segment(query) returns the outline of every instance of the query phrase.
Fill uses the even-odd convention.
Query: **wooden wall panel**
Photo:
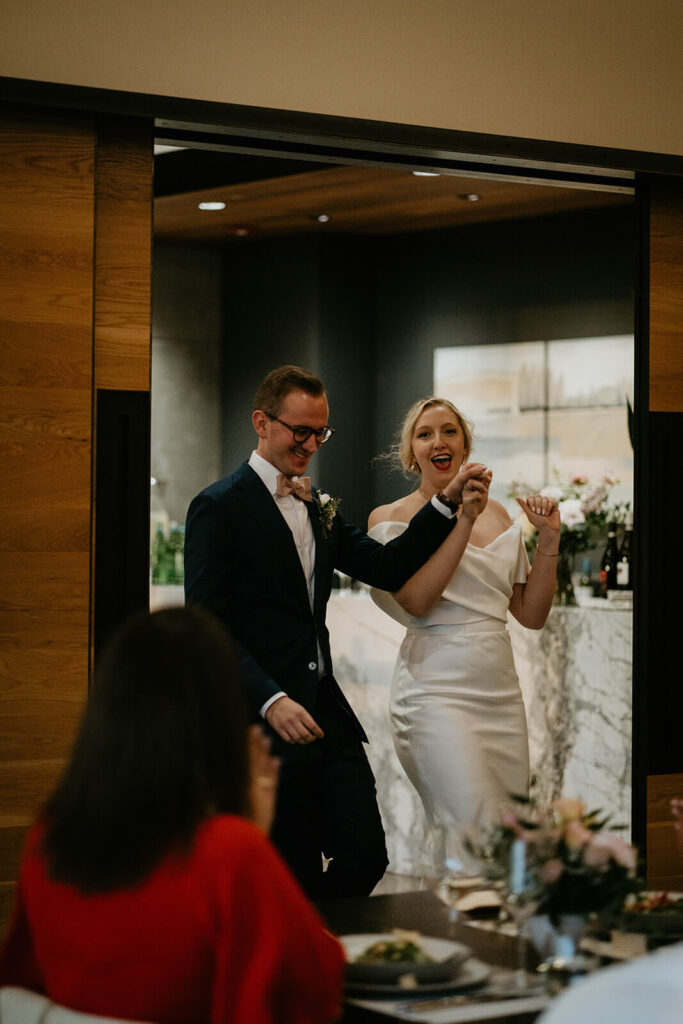
[[[93,529],[95,388],[150,390],[150,315],[153,145],[150,124],[108,118],[97,124],[88,118],[6,112],[0,118],[0,451],[4,483],[0,495],[0,732],[0,936],[10,911],[17,866],[27,827],[54,784],[69,753],[88,691],[92,626]]]
[[[97,245],[96,254],[95,339],[95,384],[97,388],[149,390],[151,367],[151,263],[153,171],[153,140],[149,123],[107,118],[98,125],[96,176],[97,201],[96,212]]]
[[[671,798],[683,798],[683,774],[651,775],[647,781],[647,880],[649,888],[661,890],[683,891],[683,855],[677,842],[670,806]]]
[[[651,188],[650,276],[650,412],[683,412],[683,179],[654,179]]]
[[[4,483],[0,495],[0,562],[3,585],[0,590],[0,929],[9,908],[19,853],[27,827],[62,768],[88,690],[88,664],[92,418],[92,355],[95,133],[90,119],[5,114],[0,119],[0,444]]]

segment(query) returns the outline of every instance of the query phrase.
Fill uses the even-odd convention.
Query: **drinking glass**
[[[508,869],[500,887],[503,906],[514,922],[517,930],[516,947],[516,967],[511,985],[517,991],[538,987],[535,981],[531,986],[526,968],[526,955],[527,949],[526,932],[527,924],[538,908],[542,893],[538,875],[529,846],[525,840],[517,838],[510,845]]]
[[[423,885],[431,889],[448,908],[449,933],[459,916],[458,904],[464,893],[483,887],[484,879],[481,873],[479,860],[469,843],[467,825],[457,824],[439,824],[428,827],[420,851],[418,870]]]

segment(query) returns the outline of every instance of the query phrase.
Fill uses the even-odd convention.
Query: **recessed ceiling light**
[[[330,216],[326,214],[321,214],[316,217],[317,221],[321,223],[325,223],[329,222],[330,218]]]
[[[437,172],[431,172],[425,171],[413,170],[412,173],[415,176],[420,176],[431,177],[442,176]]]
[[[224,202],[202,202],[198,204],[200,210],[209,211],[216,211],[225,209],[226,205]]]
[[[475,193],[470,193],[468,194],[459,194],[458,198],[462,200],[471,202],[475,202],[480,200],[480,195]]]

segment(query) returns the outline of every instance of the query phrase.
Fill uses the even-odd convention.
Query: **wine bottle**
[[[630,510],[626,515],[624,537],[619,552],[617,564],[616,585],[619,590],[629,591],[633,589],[632,578],[632,553],[633,519],[632,513]]]
[[[606,546],[601,560],[600,569],[600,596],[606,599],[608,590],[616,590],[618,551],[616,535],[616,522],[611,522],[608,526],[608,537]]]

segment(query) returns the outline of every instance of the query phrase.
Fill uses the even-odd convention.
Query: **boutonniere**
[[[337,498],[333,498],[328,494],[317,490],[313,492],[313,499],[317,508],[319,520],[323,529],[322,535],[324,540],[331,529],[334,518],[341,503],[341,499]]]

